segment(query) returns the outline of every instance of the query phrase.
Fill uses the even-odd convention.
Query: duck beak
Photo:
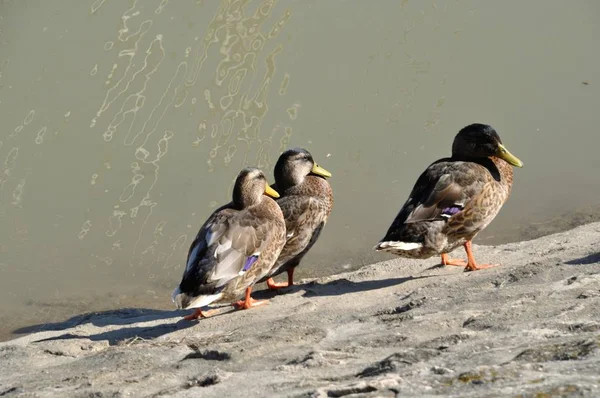
[[[265,191],[264,193],[268,196],[272,197],[273,198],[278,198],[280,197],[279,193],[272,188],[270,186],[267,182],[265,186]]]
[[[316,175],[321,176],[325,178],[327,178],[331,177],[331,173],[326,170],[315,163],[312,168],[311,173],[315,174]]]
[[[508,163],[516,167],[523,167],[523,162],[520,160],[515,156],[508,151],[502,144],[498,144],[498,148],[496,154],[496,156],[504,160]]]

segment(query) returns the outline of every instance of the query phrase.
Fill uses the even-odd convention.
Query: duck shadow
[[[67,320],[59,322],[38,324],[24,327],[15,330],[11,333],[18,334],[27,334],[46,331],[59,331],[89,323],[95,326],[100,327],[115,325],[128,325],[134,323],[154,321],[172,318],[185,315],[190,311],[176,310],[162,310],[139,308],[125,308],[120,309],[80,314],[72,317]]]
[[[305,291],[302,296],[305,297],[314,297],[319,296],[323,297],[328,296],[338,296],[347,294],[382,289],[402,284],[409,281],[434,277],[434,275],[429,275],[427,276],[414,276],[376,280],[368,280],[356,282],[344,278],[324,283],[312,282],[304,286]]]
[[[161,310],[137,308],[124,308],[115,310],[81,314],[62,322],[38,324],[17,329],[12,332],[16,334],[27,334],[48,331],[61,331],[85,324],[91,324],[97,327],[116,326],[126,326],[131,324],[165,320],[189,314],[189,310]],[[281,294],[286,294],[303,291],[302,297],[334,296],[380,289],[402,284],[409,281],[433,277],[437,275],[427,275],[414,277],[414,276],[376,280],[367,280],[355,282],[345,278],[322,283],[315,281],[300,285],[296,285],[279,291],[267,289],[259,290],[253,292],[254,299],[269,299]],[[59,340],[87,339],[91,341],[107,341],[111,345],[115,345],[132,338],[154,339],[163,335],[195,326],[197,322],[180,319],[176,322],[170,322],[152,326],[142,326],[124,327],[89,335],[85,335],[69,333],[38,340],[36,342]],[[234,311],[221,311],[215,316],[224,315]]]
[[[600,252],[598,253],[591,254],[589,255],[581,258],[570,260],[571,261],[566,261],[565,264],[572,265],[588,265],[596,263],[600,263]]]
[[[295,284],[292,286],[273,290],[267,287],[261,289],[257,289],[252,291],[252,298],[259,300],[269,300],[279,295],[291,294],[304,289],[305,284]]]
[[[259,290],[255,290],[251,293],[253,298],[259,300],[269,300],[279,295],[293,294],[297,292],[304,291],[301,296],[306,297],[329,296],[337,296],[352,293],[381,289],[400,284],[413,280],[433,277],[436,275],[428,275],[430,276],[407,277],[378,280],[368,280],[357,282],[352,281],[345,278],[333,280],[325,283],[320,283],[317,281],[313,281],[303,284],[296,284],[290,287],[273,290],[266,288]]]
[[[138,338],[146,340],[151,340],[170,333],[195,326],[198,322],[187,321],[182,319],[175,323],[166,323],[153,326],[143,327],[138,326],[121,328],[89,335],[85,335],[66,333],[61,335],[38,340],[34,341],[35,343],[51,341],[66,340],[79,340],[84,339],[92,341],[106,341],[111,345],[117,345],[129,340]]]

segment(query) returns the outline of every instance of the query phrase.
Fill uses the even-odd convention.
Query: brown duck
[[[375,246],[374,250],[388,252],[403,257],[423,259],[436,255],[441,255],[442,265],[465,266],[465,272],[496,266],[488,264],[477,264],[471,249],[471,240],[494,219],[510,194],[513,182],[513,166],[522,167],[523,163],[506,149],[497,133],[491,126],[482,124],[472,124],[459,131],[454,140],[451,157],[438,160],[429,166],[418,179],[409,197],[390,227],[384,238]],[[465,247],[468,261],[449,259],[448,253],[461,245]]]
[[[269,288],[276,289],[293,285],[293,277],[295,268],[299,265],[301,260],[317,241],[326,222],[331,212],[333,204],[333,196],[331,187],[326,178],[332,177],[329,172],[316,164],[311,154],[303,148],[289,149],[280,156],[274,170],[275,182],[273,186],[282,196],[277,201],[285,217],[287,236],[286,243],[274,266],[267,276],[260,281],[266,281]],[[275,283],[272,278],[286,271],[288,282]]]
[[[245,299],[233,304],[240,308],[246,309],[266,302],[251,299],[252,286],[270,270],[278,257],[285,243],[285,223],[281,209],[271,197],[278,198],[279,194],[269,186],[261,170],[254,168],[246,168],[240,172],[235,182],[232,201],[216,210],[203,225],[189,249],[186,266],[181,283],[174,291],[172,298],[179,309],[196,308],[195,312],[184,318],[189,320],[209,315],[200,309],[214,303],[232,303],[245,293]]]

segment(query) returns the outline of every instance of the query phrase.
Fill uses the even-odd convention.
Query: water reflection
[[[104,310],[121,307],[171,308],[169,293],[181,275],[186,250],[199,225],[216,205],[228,200],[235,175],[244,165],[254,165],[269,171],[282,149],[304,145],[335,177],[331,180],[337,202],[325,232],[299,271],[305,275],[321,275],[355,267],[383,258],[369,251],[405,199],[417,175],[433,160],[448,154],[457,129],[474,121],[492,124],[529,166],[518,174],[511,199],[479,241],[493,243],[549,232],[570,222],[547,223],[581,208],[597,212],[600,187],[593,171],[600,166],[596,155],[599,95],[596,80],[600,57],[593,49],[600,30],[596,1],[588,0],[571,5],[567,14],[559,1],[506,2],[448,1],[384,1],[374,7],[368,2],[328,1],[214,1],[178,2],[163,0],[115,2],[105,1],[25,2],[4,0],[0,9],[0,118],[4,122],[0,140],[0,316],[5,331],[30,324],[54,321],[90,310]]]

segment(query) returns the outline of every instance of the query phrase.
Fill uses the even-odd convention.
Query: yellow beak
[[[515,156],[510,153],[501,143],[500,145],[499,143],[497,153],[496,151],[496,156],[504,160],[508,163],[514,166],[519,167],[523,167],[523,162]]]
[[[312,168],[311,172],[314,174],[327,178],[331,177],[331,173],[319,166],[315,163]]]
[[[264,193],[268,196],[272,197],[273,198],[278,198],[280,197],[279,193],[272,188],[270,186],[267,182],[265,186],[265,191]]]

